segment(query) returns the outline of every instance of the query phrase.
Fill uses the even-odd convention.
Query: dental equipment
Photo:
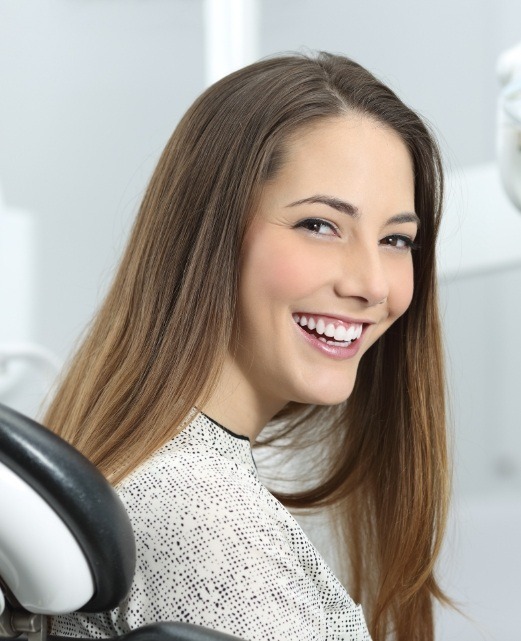
[[[521,42],[518,45],[506,51],[500,56],[497,66],[497,72],[502,88],[499,99],[497,142],[497,152],[501,177],[504,188],[513,204],[521,211]]]

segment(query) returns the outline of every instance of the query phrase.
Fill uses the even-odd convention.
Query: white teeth
[[[345,327],[341,325],[335,329],[334,333],[334,337],[335,341],[339,341],[341,342],[346,340],[346,334],[347,332]]]
[[[324,333],[326,336],[331,338],[332,337],[335,335],[335,328],[333,323],[329,323],[326,327]]]
[[[316,332],[321,335],[324,334],[325,328],[325,323],[321,318],[317,321],[316,326]]]
[[[308,317],[303,315],[293,314],[293,318],[296,323],[303,327],[307,327],[311,330],[316,330],[316,333],[320,335],[320,340],[331,344],[351,342],[360,338],[363,330],[363,324],[352,324],[347,328],[343,325],[336,326],[331,322],[326,324],[326,321],[321,318],[317,320],[312,316]],[[333,339],[333,341],[325,339],[325,337]]]

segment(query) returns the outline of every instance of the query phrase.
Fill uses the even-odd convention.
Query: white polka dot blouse
[[[352,600],[293,517],[259,480],[248,439],[234,434],[199,412],[182,432],[160,449],[116,488],[130,516],[137,544],[137,568],[129,596],[117,609],[99,614],[73,614],[53,617],[52,633],[64,636],[102,638],[116,636],[149,623],[161,621],[180,621],[204,626],[236,636],[247,641],[370,641],[361,607]]]

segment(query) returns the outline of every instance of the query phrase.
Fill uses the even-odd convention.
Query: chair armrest
[[[206,628],[201,626],[182,623],[161,622],[147,625],[132,631],[124,635],[117,637],[117,641],[243,641],[240,638]],[[48,635],[48,641],[92,641],[92,639],[75,639],[73,640],[69,637],[63,637],[52,635]]]

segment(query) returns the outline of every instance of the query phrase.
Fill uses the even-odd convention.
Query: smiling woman
[[[81,450],[113,481],[129,512],[138,542],[138,569],[129,598],[111,613],[55,617],[54,632],[75,636],[112,636],[149,622],[173,619],[204,625],[254,641],[359,639],[433,641],[433,599],[446,600],[433,575],[445,525],[448,486],[443,373],[436,295],[435,248],[441,205],[441,166],[436,144],[422,121],[368,71],[346,58],[323,53],[313,57],[296,55],[270,58],[233,73],[208,89],[191,107],[168,142],[150,183],[112,288],[63,380],[45,422]],[[275,497],[259,482],[250,447],[268,423],[278,436],[292,436],[296,445],[312,430],[329,450],[328,462],[316,487]],[[285,507],[332,507],[346,546],[350,597]]]

